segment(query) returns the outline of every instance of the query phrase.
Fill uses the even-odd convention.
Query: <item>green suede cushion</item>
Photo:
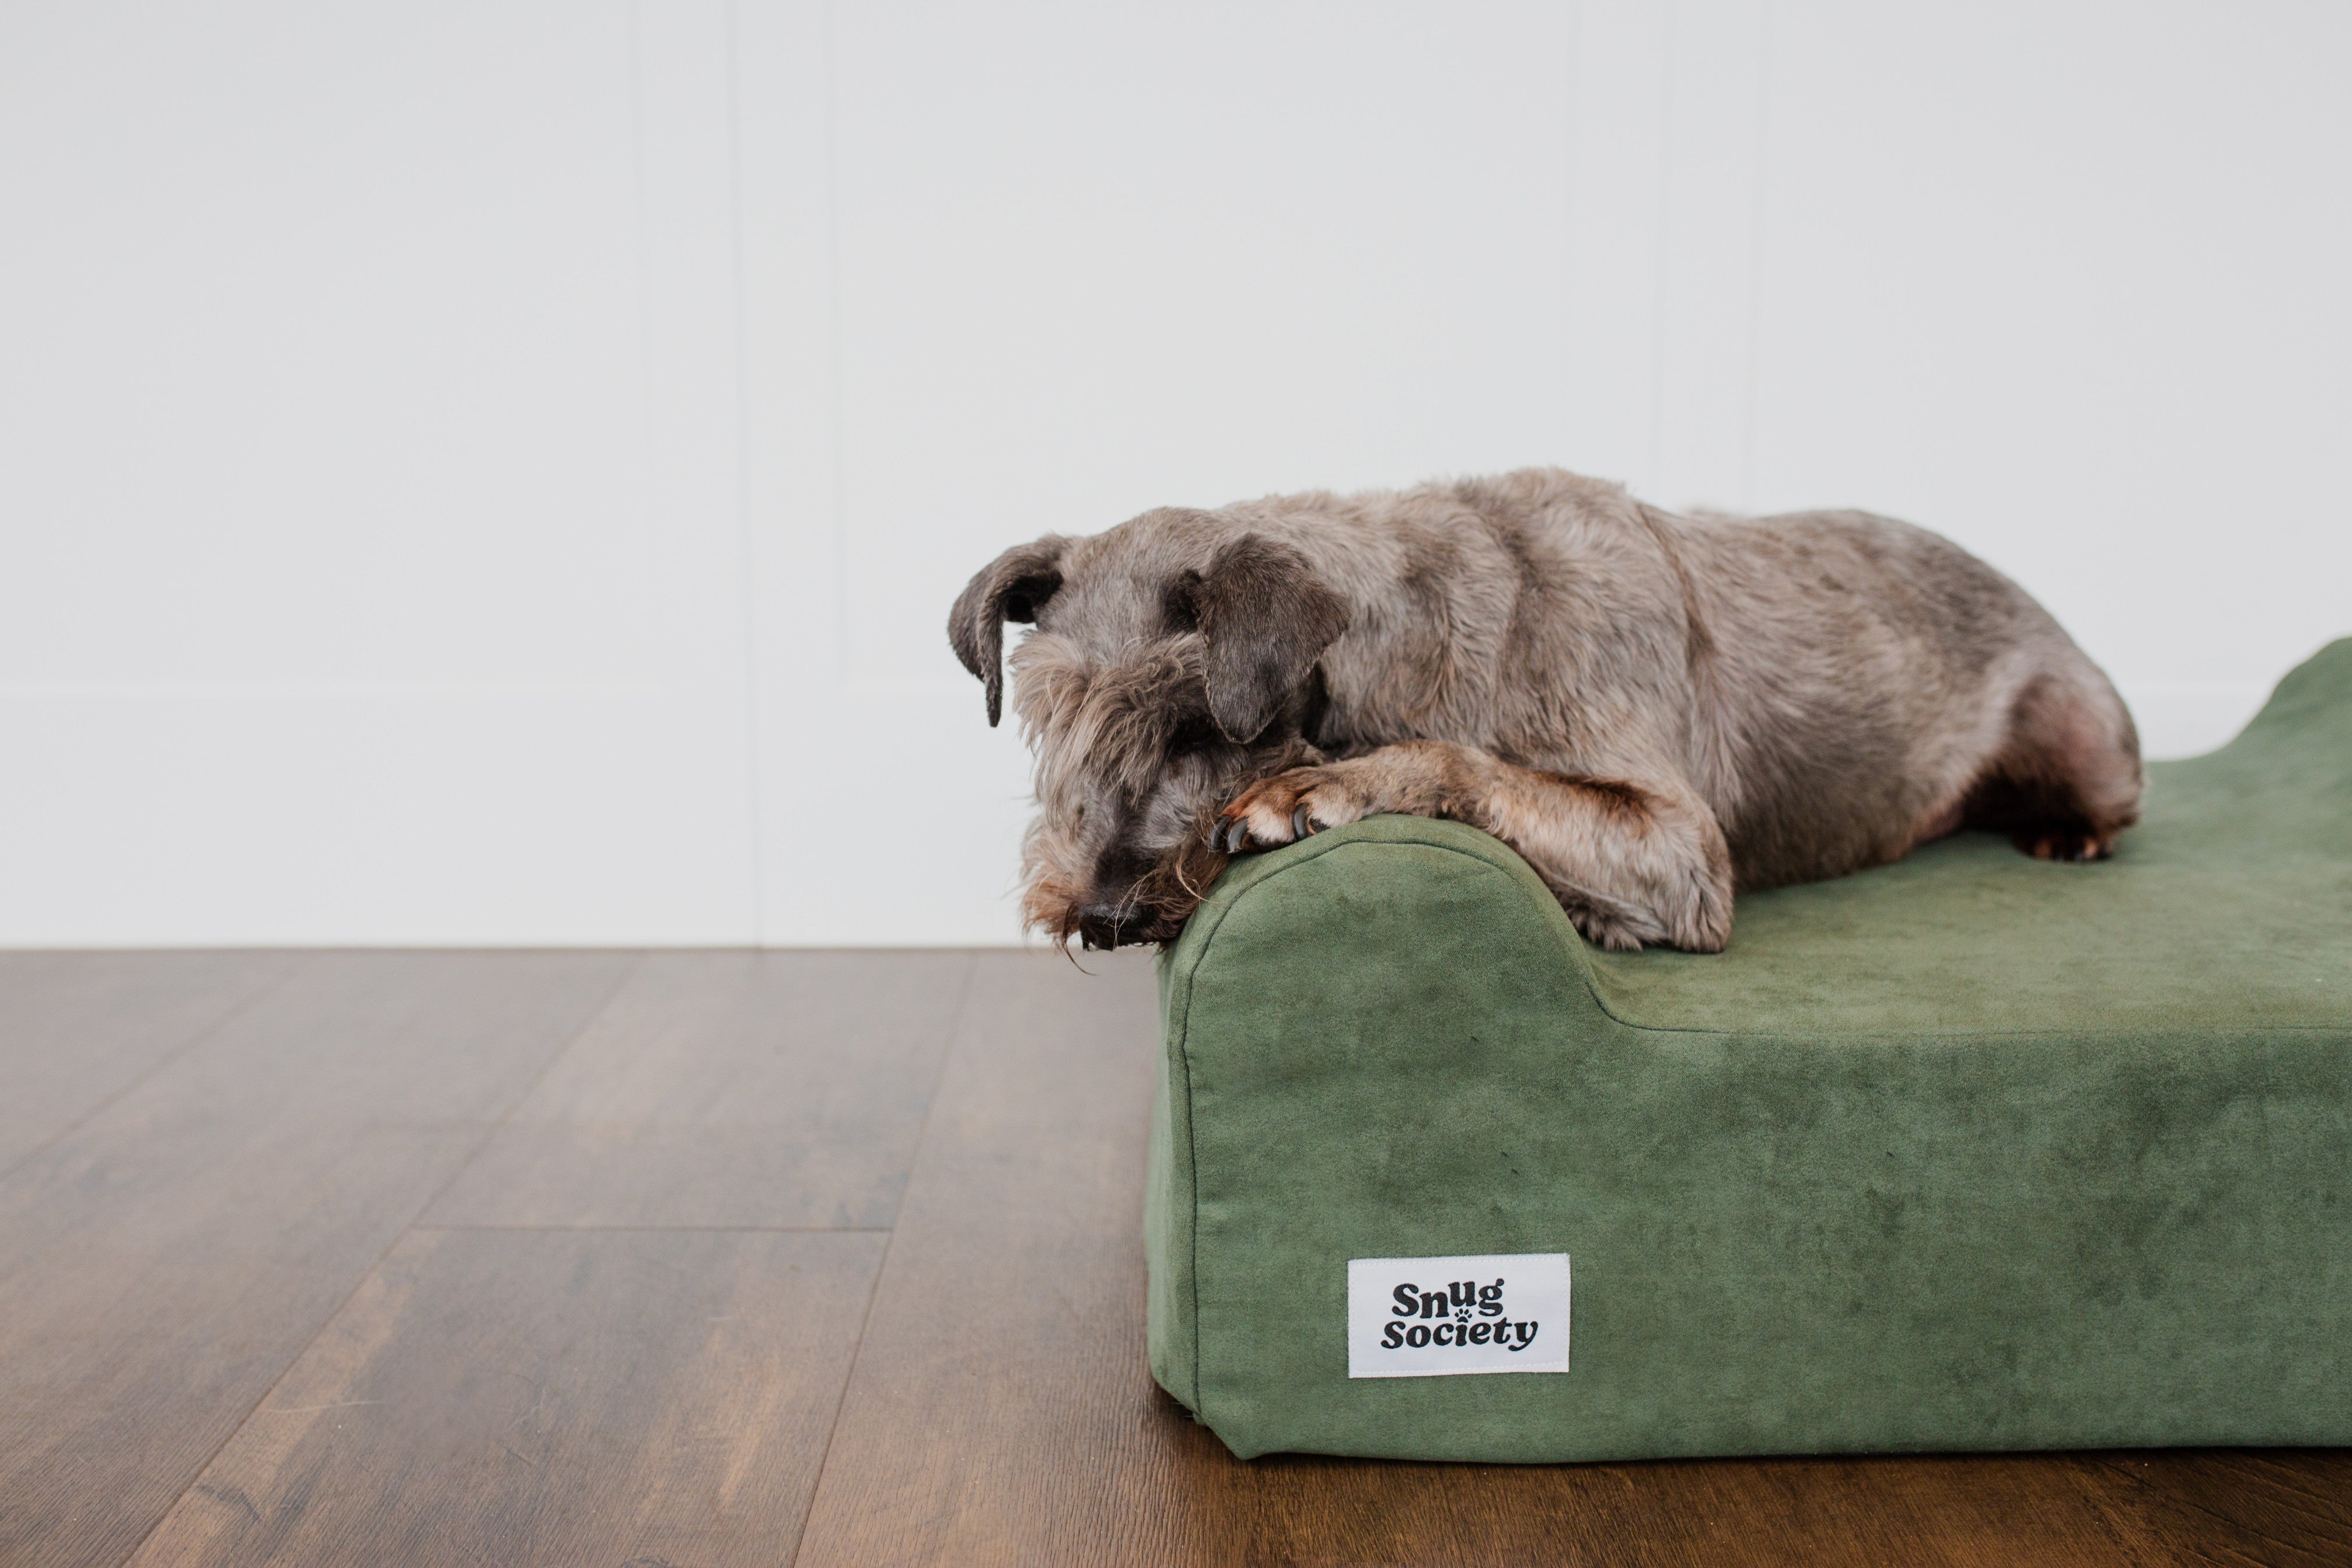
[[[2292,674],[2242,737],[2212,757],[2154,767],[2145,818],[2109,863],[2057,866],[1968,834],[1861,876],[1742,898],[1727,953],[1605,955],[1585,946],[1530,871],[1499,842],[1454,822],[1382,817],[1233,865],[1160,963],[1164,1048],[1147,1215],[1152,1371],[1243,1457],[1276,1450],[1515,1461],[1760,1453],[2352,1441],[2352,642],[2339,642]],[[1349,1259],[1566,1251],[1573,1260],[1571,1373],[1349,1380],[1345,1271]]]

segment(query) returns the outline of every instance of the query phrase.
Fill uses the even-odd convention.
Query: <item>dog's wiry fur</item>
[[[1864,513],[1822,511],[1757,519],[1665,513],[1599,481],[1538,469],[1391,492],[1270,497],[1215,510],[1153,510],[1099,535],[1017,546],[975,577],[950,614],[950,639],[1000,712],[1003,622],[1036,622],[1012,656],[1017,712],[1035,755],[1039,815],[1025,841],[1026,917],[1043,931],[1099,946],[1172,939],[1228,854],[1389,810],[1455,818],[1496,834],[1529,861],[1589,938],[1617,949],[1657,943],[1707,952],[1728,939],[1734,893],[1854,872],[1966,825],[1995,829],[2045,859],[2101,859],[2137,816],[2143,775],[2130,716],[2108,681],[2036,602],[2008,580],[1936,534]]]

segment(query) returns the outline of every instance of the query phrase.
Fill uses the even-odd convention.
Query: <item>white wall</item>
[[[26,0],[0,10],[0,943],[956,942],[1006,940],[1025,758],[944,648],[944,607],[970,572],[1011,541],[1106,526],[1148,506],[1562,461],[1674,504],[1872,506],[1951,533],[2041,594],[2122,684],[2159,755],[2223,739],[2285,667],[2352,624],[2352,543],[2338,461],[2352,414],[2352,14],[2335,5],[1893,6],[1808,0],[1389,7],[413,0],[371,7]]]

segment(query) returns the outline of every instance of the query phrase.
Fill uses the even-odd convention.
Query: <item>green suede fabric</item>
[[[1160,963],[1164,1047],[1146,1215],[1153,1374],[1244,1458],[1277,1449],[1423,1458],[1532,1461],[1736,1454],[2210,1444],[2352,1444],[2352,641],[2298,668],[2242,737],[2211,757],[2154,767],[2146,818],[2109,863],[2054,866],[1969,834],[1861,876],[1742,898],[1725,955],[1604,955],[1584,946],[1532,873],[1499,842],[1455,823],[1382,817],[1233,865]],[[1573,1259],[1572,1372],[1350,1381],[1344,1336],[1349,1259],[1564,1251]]]

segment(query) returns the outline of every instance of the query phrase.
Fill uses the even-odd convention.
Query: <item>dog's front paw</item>
[[[1371,804],[1351,783],[1340,765],[1298,768],[1256,782],[1222,810],[1213,831],[1217,846],[1230,855],[1288,843],[1327,828],[1345,825],[1371,813]]]

